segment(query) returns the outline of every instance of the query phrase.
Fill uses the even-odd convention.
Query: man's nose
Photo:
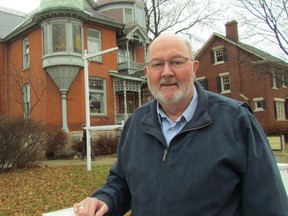
[[[173,76],[174,74],[174,73],[168,61],[165,61],[164,64],[163,69],[161,75],[162,76]]]

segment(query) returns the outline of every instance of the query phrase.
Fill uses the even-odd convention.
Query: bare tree
[[[247,33],[247,37],[256,36],[261,40],[265,39],[270,42],[277,45],[284,53],[285,56],[288,57],[288,7],[288,0],[237,0],[237,6],[242,14],[242,18],[249,27],[250,31]]]
[[[177,34],[178,33],[182,33],[194,37],[194,39],[201,40],[201,36],[198,31],[194,34],[190,34],[189,31],[192,27],[205,28],[210,28],[215,30],[215,22],[221,20],[220,12],[226,9],[219,2],[215,2],[215,3],[211,0],[177,0],[179,1],[171,0],[144,0],[146,7],[145,9],[147,21],[147,34],[153,39],[160,35],[162,32],[172,31]]]
[[[11,95],[11,99],[16,103],[20,105],[23,111],[24,115],[24,117],[29,119],[32,112],[41,99],[43,95],[46,90],[46,86],[43,80],[39,79],[32,79],[31,75],[30,70],[28,70],[24,72],[23,71],[12,64],[10,64],[10,68],[11,68],[10,72],[11,76],[11,82],[13,82],[11,86],[13,86],[13,94]],[[25,101],[25,86],[26,86],[29,85],[29,97],[33,98],[33,102],[29,101],[28,108],[26,102],[28,101]]]

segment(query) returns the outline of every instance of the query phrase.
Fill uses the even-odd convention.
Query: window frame
[[[211,64],[216,65],[222,64],[226,62],[227,62],[227,49],[223,46],[219,46],[212,48],[212,50],[210,52],[210,60]],[[217,54],[218,51],[221,51],[222,54],[221,55],[222,59],[220,60],[218,60],[219,56]]]
[[[206,90],[208,90],[208,79],[204,76],[200,77],[196,77],[195,80],[198,81],[201,86]]]
[[[31,105],[31,98],[30,85],[31,84],[28,83],[24,84],[23,91],[23,104],[24,118],[27,119],[28,119],[30,115]]]
[[[80,56],[82,57],[84,52],[83,48],[84,46],[84,42],[83,25],[82,23],[76,20],[72,19],[68,19],[62,18],[64,19],[55,20],[51,20],[46,22],[41,25],[42,33],[42,56],[44,57],[48,56],[65,55],[67,54],[75,56]],[[62,33],[65,34],[65,43],[63,40],[63,47],[62,51],[61,49],[57,50],[54,43],[55,43],[55,31],[53,30],[54,26],[58,26],[56,25],[63,25]],[[74,33],[74,31],[77,27],[79,31],[77,39]],[[75,50],[75,46],[77,43],[77,50]]]
[[[23,61],[23,69],[28,69],[30,66],[30,50],[29,37],[27,37],[23,39],[22,43]]]
[[[89,55],[92,55],[98,52],[102,51],[102,32],[100,30],[93,28],[87,28],[87,51]],[[100,55],[90,59],[92,60],[90,61],[96,61],[101,62],[103,61],[102,56],[103,55]],[[89,32],[93,32],[98,34],[99,36],[99,38],[91,37],[89,37]],[[93,51],[91,49],[91,44],[94,44],[93,46],[94,48],[97,47],[98,47],[98,50],[94,50],[93,48]],[[97,46],[95,46],[95,44],[96,42]]]
[[[67,23],[61,22],[62,21],[58,22],[52,23],[52,52],[55,53],[68,52],[68,47],[69,47],[67,43],[68,43],[68,36],[69,34],[67,32]],[[60,30],[61,30],[61,32],[56,34],[54,27],[57,27],[55,26],[60,26],[62,27],[57,29]],[[63,47],[62,47],[58,45],[63,45]],[[57,47],[60,47],[58,50]],[[64,35],[60,35],[60,33],[62,34]],[[62,38],[60,37],[63,36]],[[57,44],[55,43],[58,42]],[[64,40],[63,38],[64,36]]]
[[[98,116],[96,117],[103,116],[107,117],[107,101],[106,84],[106,79],[98,77],[92,76],[90,76],[89,79],[89,100],[90,112],[90,116]],[[93,94],[98,95],[100,94],[101,96],[101,100],[103,107],[103,113],[102,111],[98,113],[99,112],[91,112],[91,106],[90,101]],[[102,90],[98,89],[94,89],[90,88],[91,83],[90,82],[93,81],[102,81],[103,88]]]
[[[265,102],[263,97],[259,97],[257,98],[253,98],[254,106],[254,112],[259,112],[264,111],[265,107]]]
[[[279,98],[274,98],[275,114],[276,120],[279,121],[286,121],[287,119],[285,109],[285,99]]]
[[[231,93],[231,84],[230,73],[228,72],[224,72],[226,73],[221,73],[219,74],[220,84],[220,88],[221,88],[219,92],[220,94],[224,94]],[[225,83],[224,82],[225,80],[223,79],[227,78],[229,79],[229,83]],[[229,85],[229,89],[225,89],[225,87],[227,84]]]

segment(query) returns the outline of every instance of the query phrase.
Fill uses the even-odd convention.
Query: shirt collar
[[[195,85],[194,86],[194,94],[192,99],[190,103],[183,113],[182,114],[177,120],[178,122],[183,116],[186,121],[187,122],[191,120],[195,112],[198,102],[198,94]],[[158,101],[157,104],[157,110],[159,122],[162,123],[162,119],[165,118],[169,119],[170,120],[169,118],[163,110]]]

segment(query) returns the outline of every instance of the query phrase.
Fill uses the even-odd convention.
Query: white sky
[[[40,3],[41,0],[0,0],[0,6],[1,6],[19,11],[25,12],[28,13],[39,7]],[[215,31],[203,32],[204,35],[205,33],[205,38],[207,41],[208,37]],[[243,34],[245,33],[241,32],[241,23],[238,22],[239,33],[240,41],[241,39],[241,35],[245,35]],[[279,52],[281,53],[283,52],[279,51],[279,47],[276,46],[276,48],[277,52],[271,53],[273,56],[273,54],[277,56]],[[225,29],[224,25],[225,23],[222,24],[222,32],[216,31],[217,32],[225,35],[224,31]],[[265,51],[267,51],[267,47],[270,47],[269,44],[268,46],[263,45],[259,48],[263,47],[261,48]],[[248,43],[248,44],[250,43],[244,40],[244,41],[241,42]],[[199,49],[201,45],[202,47],[202,44],[199,44]],[[276,49],[272,49],[274,51]],[[271,52],[271,47],[270,49]],[[58,0],[60,1],[62,0]]]
[[[0,6],[1,6],[12,9],[28,13],[29,12],[30,12],[38,7],[39,7],[40,1],[41,0],[0,0]]]

